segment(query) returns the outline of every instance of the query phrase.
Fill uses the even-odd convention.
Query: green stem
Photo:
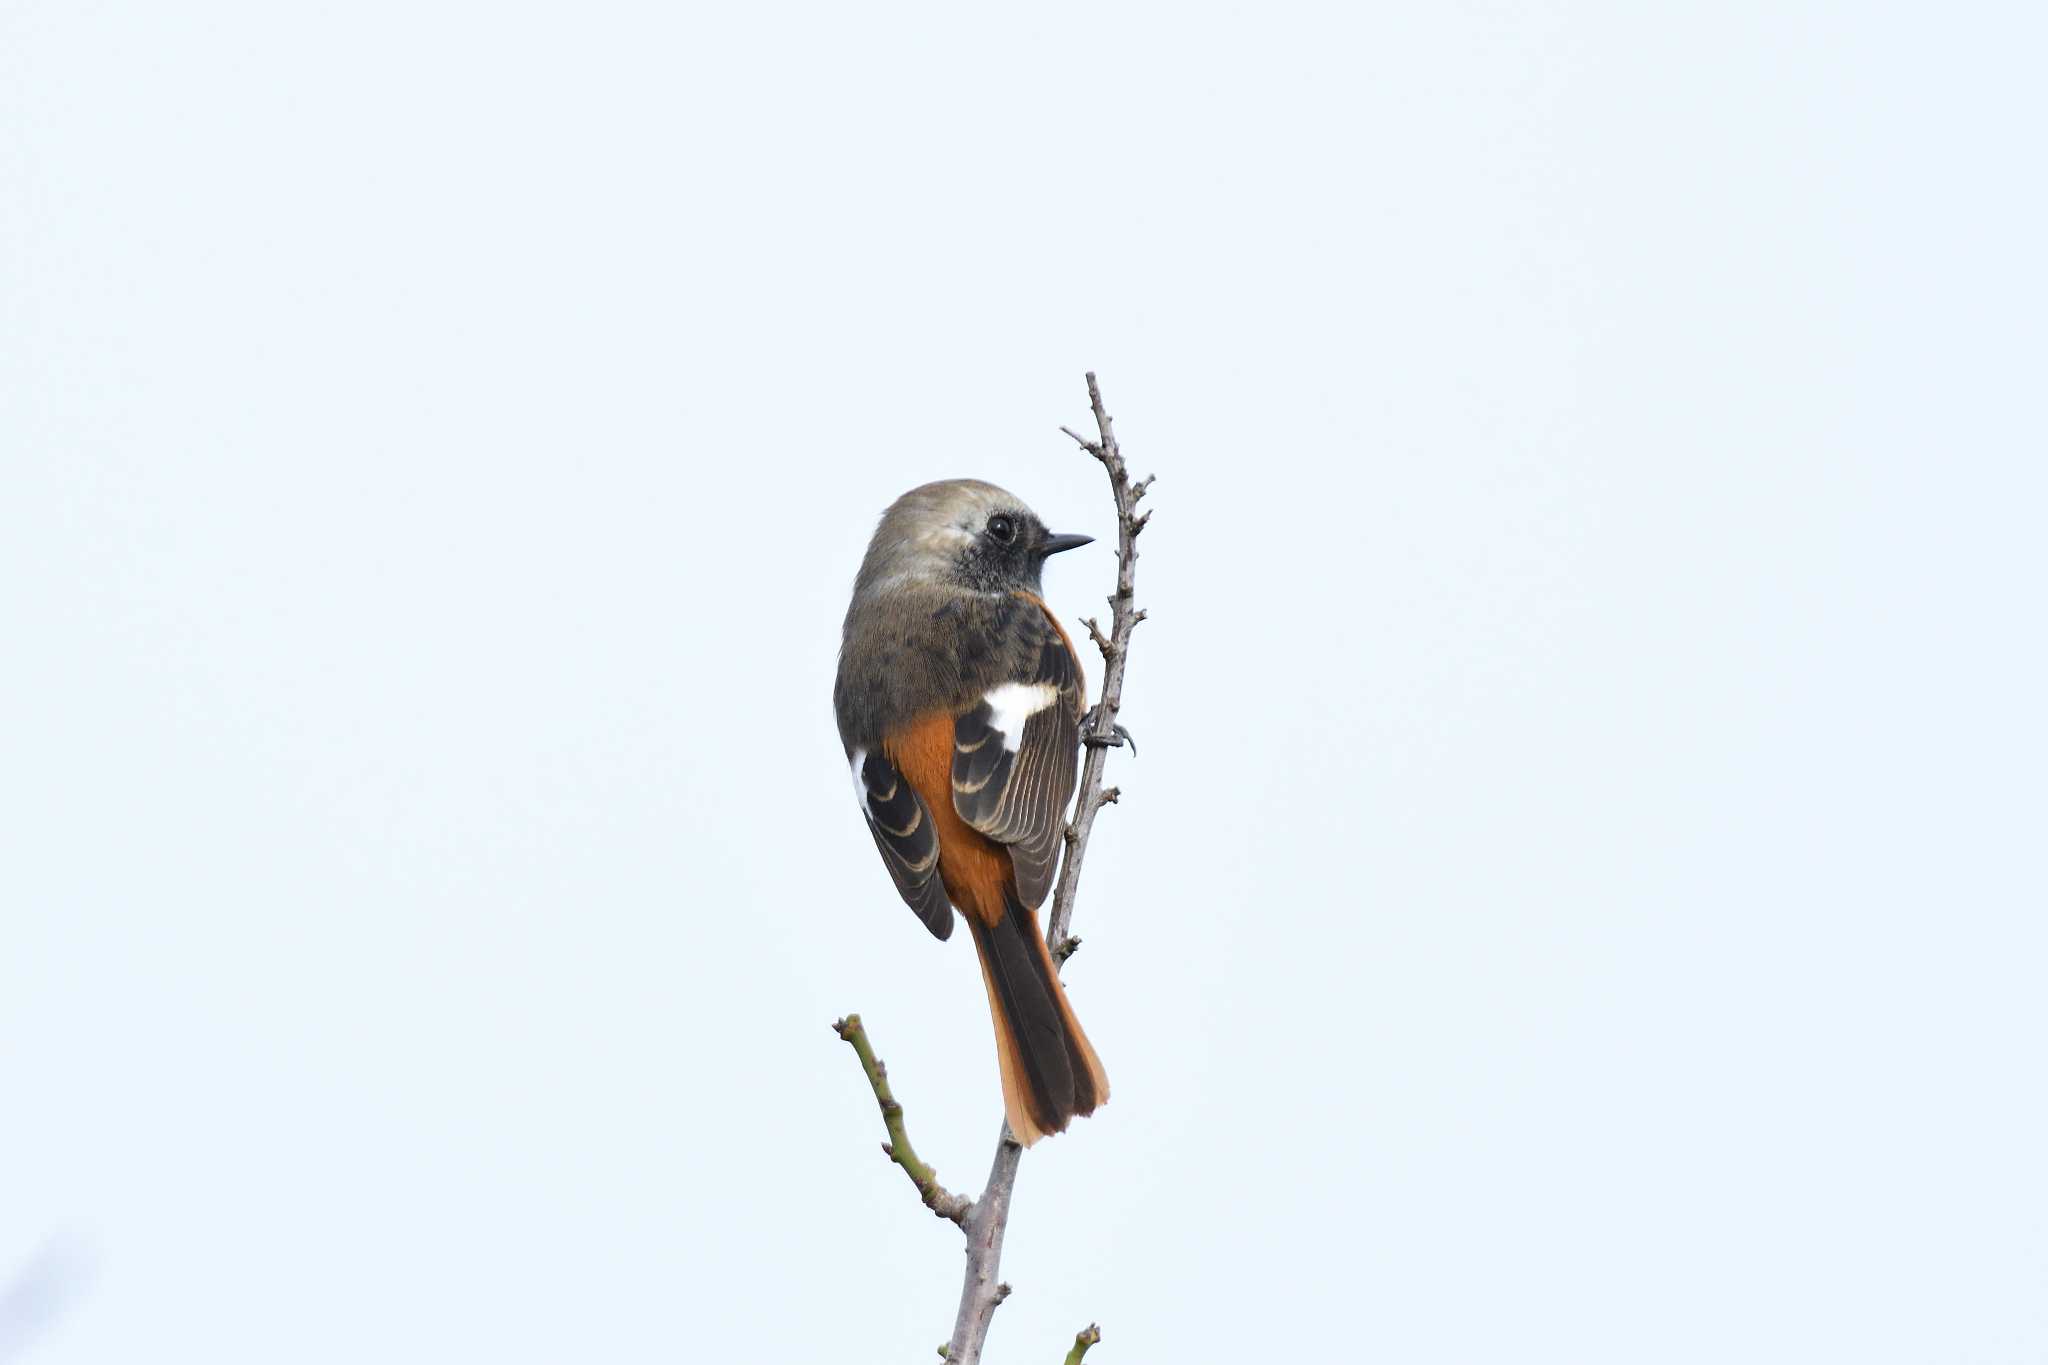
[[[901,1104],[893,1097],[884,1063],[877,1057],[857,1013],[835,1022],[834,1031],[854,1048],[877,1100],[890,1140],[882,1145],[884,1153],[905,1172],[917,1190],[923,1203],[938,1216],[964,1227],[973,1205],[968,1198],[950,1193],[937,1181],[935,1169],[918,1157],[908,1137]]]

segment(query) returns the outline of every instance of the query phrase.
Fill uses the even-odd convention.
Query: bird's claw
[[[1082,723],[1083,744],[1093,748],[1129,747],[1134,757],[1138,754],[1135,740],[1130,731],[1120,723],[1112,723],[1110,735],[1099,735],[1095,732],[1100,710],[1100,706],[1090,709]]]

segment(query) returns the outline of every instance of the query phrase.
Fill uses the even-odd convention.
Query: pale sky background
[[[1013,488],[1057,527],[1109,534],[1101,473],[1055,429],[1087,418],[1081,371],[1099,370],[1135,468],[1158,473],[1126,719],[1141,738],[1088,864],[1071,992],[1115,1080],[1111,1106],[1025,1159],[990,1360],[1050,1363],[1095,1319],[1101,1364],[1256,1359],[1410,1362],[2041,1362],[2048,1353],[2048,899],[2044,892],[2044,515],[2043,22],[2025,5],[772,6],[3,2],[0,14],[0,1358],[9,1362],[926,1361],[949,1331],[960,1239],[913,1202],[833,1017],[863,1012],[942,1176],[978,1188],[1000,1117],[986,1006],[966,940],[936,945],[895,898],[849,798],[828,701],[843,598],[877,512],[908,485],[969,474]],[[1100,547],[1055,562],[1048,595],[1070,620],[1100,608],[1113,563]]]

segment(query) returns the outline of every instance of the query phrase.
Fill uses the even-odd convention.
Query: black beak
[[[1040,546],[1040,553],[1047,556],[1084,546],[1093,542],[1093,537],[1077,534],[1062,533],[1046,535]]]

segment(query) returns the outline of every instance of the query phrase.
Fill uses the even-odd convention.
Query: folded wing
[[[937,939],[946,940],[952,931],[954,915],[938,873],[939,843],[929,809],[884,753],[856,750],[851,759],[855,784],[869,828],[900,895]]]
[[[976,706],[955,719],[952,779],[954,809],[968,825],[1009,848],[1020,900],[1026,908],[1037,909],[1050,890],[1062,840],[1065,812],[1076,788],[1082,696],[1079,665],[1063,632],[1041,609],[1023,615],[1019,628],[1029,634],[1014,675],[988,690]]]

